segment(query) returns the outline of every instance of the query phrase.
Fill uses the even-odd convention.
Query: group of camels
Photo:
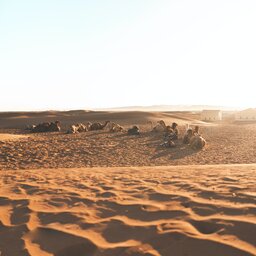
[[[107,129],[111,132],[123,132],[126,130],[122,126],[116,123],[108,121],[103,122],[105,123],[95,122],[93,123],[89,122],[85,124],[81,123],[71,125],[66,133],[71,134]],[[162,145],[169,147],[176,147],[175,141],[178,140],[179,132],[177,128],[178,124],[174,122],[170,127],[170,125],[166,125],[164,121],[160,120],[152,129],[152,132],[160,132],[164,134],[165,141]],[[183,143],[188,144],[194,149],[201,149],[205,146],[206,142],[204,138],[200,135],[198,126],[195,126],[194,130],[188,127],[188,128],[183,138]],[[61,129],[59,120],[54,122],[49,122],[41,123],[37,125],[33,125],[26,128],[33,133],[42,132],[54,132],[62,130]],[[128,135],[139,135],[140,131],[138,126],[134,126],[126,131]]]
[[[93,123],[89,122],[85,124],[80,123],[71,125],[67,131],[67,133],[79,133],[88,131],[103,130],[108,124],[110,132],[116,132],[123,131],[124,128],[118,124],[108,121],[107,120],[104,124],[97,122]],[[53,132],[57,132],[61,130],[61,125],[59,121],[54,121],[56,122],[46,122],[40,123],[36,125],[27,126],[26,129],[27,130],[33,133]]]
[[[85,124],[80,123],[72,125],[71,125],[67,131],[67,133],[79,133],[83,132],[90,131],[102,130],[108,126],[109,131],[112,132],[120,132],[124,130],[124,128],[118,124],[113,122],[107,121],[106,120],[104,124],[103,124],[99,122],[95,122],[95,123],[88,122]]]
[[[158,121],[156,126],[154,127],[152,131],[157,132],[164,132],[165,138],[168,138],[165,142],[160,145],[163,145],[169,147],[174,147],[176,146],[175,142],[178,138],[178,132],[179,134],[177,127],[178,126],[175,122],[171,124],[173,125],[172,126],[166,125],[164,121],[160,120],[161,121]],[[202,149],[206,144],[206,142],[204,138],[200,135],[199,130],[199,126],[195,126],[194,130],[188,126],[185,134],[183,138],[183,142],[184,144],[188,144],[192,147],[191,148],[196,150],[198,149]]]

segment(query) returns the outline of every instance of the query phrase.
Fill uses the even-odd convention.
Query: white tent
[[[256,109],[254,108],[249,108],[251,109],[246,109],[242,111],[236,113],[235,116],[235,120],[238,121],[256,121]]]
[[[222,112],[219,110],[202,110],[201,115],[201,120],[206,121],[218,121],[222,120]]]

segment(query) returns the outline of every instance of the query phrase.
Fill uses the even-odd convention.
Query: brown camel
[[[189,144],[190,142],[190,140],[193,136],[193,131],[190,127],[186,132],[186,133],[183,138],[183,143],[185,144]]]
[[[174,132],[172,128],[170,127],[172,126],[167,125],[165,129],[164,137],[168,137],[172,136],[172,135]]]
[[[157,120],[157,125],[151,130],[154,132],[163,132],[167,131],[167,127],[164,121],[162,120],[158,121]]]
[[[71,125],[69,129],[67,131],[68,134],[72,134],[84,132],[88,131],[87,126],[81,123],[73,125]]]
[[[124,131],[124,128],[118,124],[113,122],[111,123],[110,124],[109,131],[112,132],[119,132]]]
[[[174,122],[173,122],[171,127],[173,131],[173,135],[172,138],[173,140],[177,140],[178,139],[179,131],[177,127],[178,127],[178,124]]]
[[[133,128],[128,129],[128,135],[140,135],[139,127],[135,126],[131,127]]]
[[[77,128],[77,130],[79,133],[88,131],[87,127],[85,127],[87,126],[81,123],[78,124],[76,124]]]
[[[194,135],[190,140],[190,147],[191,145],[192,149],[199,150],[203,148],[206,144],[206,143],[205,139],[202,136],[198,135]]]
[[[60,123],[59,121],[54,121],[56,122],[47,122],[41,123],[37,125],[33,125],[31,126],[31,130],[29,130],[33,133],[46,132],[52,132],[59,131],[61,130]]]
[[[66,133],[69,134],[73,134],[78,133],[78,130],[76,125],[71,125],[67,131]]]
[[[184,144],[188,144],[190,145],[192,149],[198,150],[203,148],[206,144],[206,142],[204,138],[199,134],[199,126],[195,126],[194,131],[192,128],[188,128],[186,133],[183,138],[183,142]]]
[[[101,130],[105,128],[108,124],[109,123],[111,122],[109,121],[105,121],[105,123],[103,124],[99,122],[93,123],[90,125],[89,130],[92,131],[97,130]]]
[[[91,122],[87,122],[85,126],[86,126],[87,130],[88,131],[89,131],[92,124]]]

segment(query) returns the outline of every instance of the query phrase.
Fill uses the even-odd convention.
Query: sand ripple
[[[256,255],[256,197],[255,183],[256,179],[256,165],[221,165],[219,166],[205,166],[106,168],[6,171],[0,172],[0,248],[1,256],[13,256],[34,255],[38,256],[101,255],[155,255],[196,256],[201,255],[214,256],[218,255],[233,256],[239,256]]]

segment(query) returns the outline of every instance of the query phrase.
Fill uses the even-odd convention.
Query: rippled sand
[[[0,171],[0,246],[1,256],[44,255],[54,255],[61,256],[74,255],[78,256],[87,255],[134,255],[196,256],[201,255],[214,256],[218,255],[237,256],[256,255],[256,208],[255,201],[256,165],[210,165],[206,166],[152,167],[58,169],[11,171]]]

